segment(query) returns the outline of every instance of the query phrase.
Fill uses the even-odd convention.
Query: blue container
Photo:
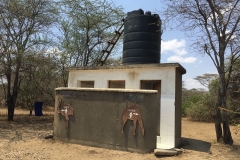
[[[37,100],[34,104],[35,117],[36,116],[43,116],[42,110],[43,102],[37,102]]]

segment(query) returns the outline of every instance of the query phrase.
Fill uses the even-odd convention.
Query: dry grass
[[[16,109],[14,119],[14,121],[6,121],[7,117],[7,110],[0,108],[0,160],[10,159],[8,160],[17,159],[27,160],[38,159],[47,159],[45,160],[54,159],[63,160],[68,159],[77,160],[81,159],[88,160],[94,159],[109,160],[118,160],[122,159],[137,160],[146,160],[157,159],[160,157],[155,157],[153,153],[145,154],[130,153],[128,152],[104,149],[60,142],[53,139],[44,139],[45,134],[53,131],[53,111],[43,111],[44,116],[29,116],[29,111]],[[213,123],[206,123],[192,122],[183,117],[182,122],[182,147],[185,151],[180,155],[172,157],[161,157],[161,159],[173,160],[177,159],[186,160],[198,159],[200,160],[205,159],[220,160],[225,159],[238,160],[240,156],[240,134],[234,134],[236,126],[231,126],[231,130],[234,141],[234,145],[230,146],[219,143],[216,143],[214,125]]]

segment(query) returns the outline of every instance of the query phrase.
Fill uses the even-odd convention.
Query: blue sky
[[[181,64],[188,72],[183,76],[183,80],[187,89],[198,88],[206,88],[199,83],[193,79],[197,76],[200,76],[206,73],[217,73],[216,69],[210,58],[206,55],[201,55],[197,53],[190,52],[191,41],[185,36],[183,32],[175,30],[171,31],[167,29],[163,33],[162,37],[161,50],[161,63],[172,63],[177,62]],[[124,9],[124,12],[130,12],[134,10],[143,9],[145,13],[145,11],[151,11],[152,13],[156,13],[163,10],[163,6],[159,0],[112,0],[117,6],[121,5]]]

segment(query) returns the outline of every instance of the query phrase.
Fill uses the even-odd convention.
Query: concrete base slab
[[[154,150],[154,154],[157,156],[172,156],[177,155],[183,152],[182,151],[181,149],[177,149],[173,148],[174,149],[156,149]]]

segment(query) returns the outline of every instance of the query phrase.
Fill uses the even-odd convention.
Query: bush
[[[199,100],[194,103],[193,101],[188,107],[187,106],[185,113],[186,111],[186,116],[191,120],[195,121],[208,122],[212,122],[214,121],[213,116],[215,112],[215,108],[214,101],[210,95],[211,94],[205,93],[201,95]]]
[[[193,121],[208,122],[213,122],[214,118],[213,120],[213,114],[211,109],[210,108],[210,107],[200,103],[196,103],[198,104],[193,104],[191,107],[186,109],[186,113],[188,118]]]
[[[187,108],[188,108],[192,106],[192,104],[198,103],[201,99],[203,93],[197,90],[198,89],[193,89],[191,90],[185,90],[183,91],[182,104],[182,115],[185,116],[188,114],[186,112]]]

